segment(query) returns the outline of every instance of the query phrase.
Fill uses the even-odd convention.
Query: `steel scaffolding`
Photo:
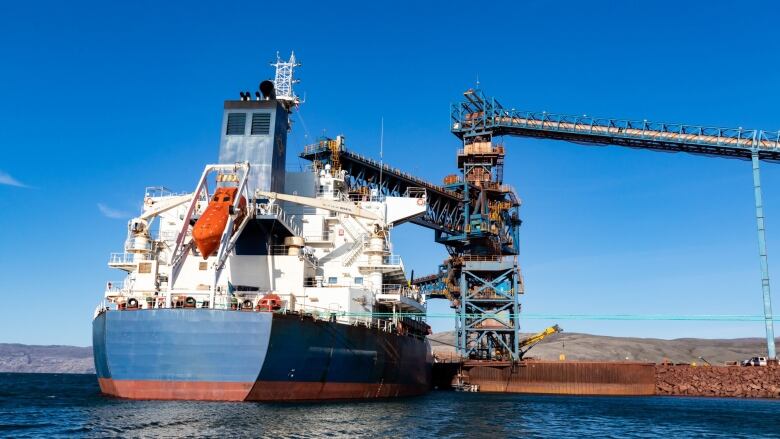
[[[776,359],[764,218],[759,161],[780,162],[780,132],[734,128],[722,128],[592,117],[511,110],[506,109],[494,98],[485,96],[480,90],[470,90],[464,93],[465,101],[451,106],[451,132],[465,141],[472,138],[488,138],[503,135],[544,138],[569,141],[582,144],[610,145],[669,152],[686,152],[692,154],[748,160],[752,162],[762,288],[768,358]]]

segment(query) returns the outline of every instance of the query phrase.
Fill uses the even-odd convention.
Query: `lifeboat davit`
[[[231,208],[235,199],[238,194],[238,188],[234,187],[228,187],[224,188],[218,188],[212,197],[205,211],[195,224],[192,233],[193,239],[197,248],[204,259],[206,259],[210,256],[218,249],[222,235],[224,231],[231,213]],[[246,206],[246,200],[242,195],[238,207],[239,213],[234,224],[234,228],[241,222]]]

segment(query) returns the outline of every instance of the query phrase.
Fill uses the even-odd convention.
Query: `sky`
[[[527,110],[730,127],[780,130],[777,106],[780,96],[777,18],[780,6],[773,2],[584,2],[388,2],[335,3],[329,2],[28,2],[0,2],[0,278],[0,342],[91,345],[91,319],[107,280],[121,279],[121,272],[107,268],[109,253],[122,251],[127,219],[139,213],[145,186],[163,185],[178,191],[192,190],[205,164],[217,161],[223,99],[233,99],[273,74],[268,62],[293,50],[303,63],[296,92],[305,97],[288,142],[288,164],[298,164],[297,154],[320,135],[345,135],[349,149],[379,156],[380,120],[384,120],[384,161],[436,183],[456,170],[458,139],[449,132],[449,105],[477,83],[507,107]],[[522,138],[504,138],[507,154],[505,177],[523,199],[520,261],[526,285],[522,311],[530,315],[591,314],[763,314],[750,162]],[[765,336],[761,322],[626,321],[526,319],[522,330],[535,331],[557,322],[567,331],[619,336],[732,338]],[[395,251],[418,276],[434,272],[446,255],[429,230],[410,224],[394,229]],[[770,272],[780,274],[780,164],[765,164],[762,169]],[[430,318],[435,331],[452,329],[452,317]],[[450,311],[446,302],[432,301],[428,311],[437,315]]]

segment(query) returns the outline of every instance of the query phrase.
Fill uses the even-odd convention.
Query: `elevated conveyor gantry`
[[[611,145],[667,152],[685,152],[698,155],[748,160],[752,162],[756,214],[768,358],[776,359],[772,314],[760,172],[760,161],[780,163],[780,131],[768,131],[738,128],[722,128],[677,124],[565,115],[542,112],[519,111],[503,107],[495,98],[486,96],[479,90],[467,90],[463,102],[451,105],[451,131],[466,144],[477,142],[491,142],[494,137],[504,135],[562,140],[589,145]]]
[[[424,215],[410,221],[435,230],[439,236],[459,235],[462,230],[462,216],[460,195],[455,192],[431,183],[383,163],[349,150],[340,139],[322,139],[317,143],[305,147],[300,157],[319,165],[327,163],[346,172],[346,177],[349,187],[375,189],[385,196],[400,196],[412,188],[424,188],[426,192],[428,207]]]
[[[451,131],[461,139],[482,136],[493,137],[506,135],[543,138],[595,145],[612,145],[660,151],[677,152],[751,160],[755,154],[761,160],[780,162],[780,131],[768,131],[738,128],[721,128],[679,124],[567,115],[539,112],[507,110],[495,98],[487,97],[479,90],[470,90],[464,93],[465,101],[451,106]]]

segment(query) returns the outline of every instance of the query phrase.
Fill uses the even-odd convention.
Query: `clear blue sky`
[[[509,2],[488,7],[472,2],[366,2],[345,7],[293,1],[286,10],[272,10],[258,2],[171,2],[94,2],[7,2],[0,4],[0,243],[0,342],[91,344],[91,317],[106,282],[121,276],[105,266],[110,252],[122,250],[127,218],[138,211],[145,186],[158,185],[190,191],[204,164],[216,161],[223,100],[255,86],[272,73],[267,64],[278,50],[287,55],[292,48],[304,63],[298,92],[307,95],[288,147],[290,163],[303,145],[322,133],[346,135],[350,148],[378,156],[380,117],[385,119],[385,161],[436,182],[454,170],[457,139],[448,132],[448,106],[479,78],[484,90],[517,109],[779,130],[780,66],[776,2],[523,2]],[[521,261],[527,285],[523,311],[530,313],[760,314],[762,309],[750,166],[747,162],[507,137],[506,177],[524,199]],[[670,338],[764,336],[761,323],[557,321],[568,331]],[[396,251],[417,274],[433,272],[446,253],[433,243],[433,232],[406,224],[395,230]],[[763,167],[770,264],[780,295],[780,164]],[[452,319],[431,319],[436,331],[452,327]],[[534,331],[554,322],[531,320],[523,328]],[[430,305],[433,313],[449,309],[442,302]]]

